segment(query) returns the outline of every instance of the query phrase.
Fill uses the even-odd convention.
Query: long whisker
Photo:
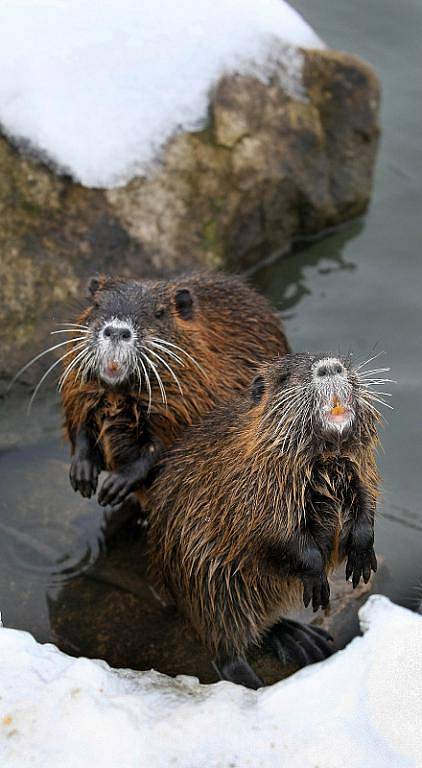
[[[147,385],[149,401],[148,406],[148,413],[149,415],[151,411],[152,401],[152,396],[151,385],[148,373],[144,363],[142,353],[139,359],[139,360],[145,379]]]
[[[384,351],[380,351],[380,352],[372,356],[362,363],[356,367],[356,370],[360,370],[366,366],[368,364],[374,360],[386,353]]]
[[[363,398],[359,397],[357,399],[360,404],[365,406],[365,408],[368,408],[376,417],[382,421],[386,421],[385,420],[383,416],[379,410],[374,404]]]
[[[397,384],[397,381],[390,379],[385,378],[383,379],[371,379],[367,380],[363,379],[359,381],[358,380],[358,385],[362,387],[368,386],[383,385],[387,383],[392,383]]]
[[[193,357],[183,349],[177,345],[159,338],[151,337],[151,340],[157,342],[175,349],[179,351],[180,353],[185,355],[201,372],[205,374],[204,370],[195,359],[194,357]]]
[[[75,382],[80,378],[82,384],[84,381],[85,373],[88,369],[91,354],[88,348],[85,353],[83,351],[77,365],[77,370],[75,374]]]
[[[366,393],[362,394],[362,398],[366,401],[370,400],[371,401],[376,402],[392,410],[394,410],[394,408],[391,404],[387,403],[383,400],[381,398],[377,397],[371,393]]]
[[[63,333],[83,333],[84,335],[88,335],[89,333],[89,329],[71,328],[65,328],[61,329],[58,329],[50,332],[50,335],[53,335]]]
[[[184,397],[184,395],[183,390],[177,377],[172,369],[166,362],[166,361],[161,358],[157,353],[150,349],[149,350],[150,354],[154,355],[165,367],[170,373],[176,384],[182,397]]]
[[[148,364],[151,368],[157,380],[160,390],[162,401],[167,409],[167,399],[164,386],[160,376],[156,365],[152,362],[144,350],[144,356]]]
[[[29,402],[27,410],[28,414],[30,413],[32,405],[37,394],[42,384],[45,380],[51,371],[61,363],[63,359],[72,354],[79,348],[83,346],[82,344],[71,350],[69,350],[61,357],[51,365],[41,378],[36,386]]]
[[[147,342],[147,343],[149,350],[151,345],[158,349],[163,353],[165,353],[169,355],[169,356],[180,364],[181,367],[185,367],[185,364],[181,358],[172,351],[171,350],[164,347],[156,342],[150,341]]]
[[[86,337],[80,336],[59,343],[43,351],[37,355],[33,358],[20,369],[15,375],[8,386],[8,391],[20,376],[34,363],[47,354],[67,344],[73,343],[77,341],[82,341]]]
[[[140,368],[136,358],[135,356],[134,363],[134,367],[136,371],[138,380],[139,382],[138,391],[140,394],[142,387],[142,378]]]
[[[274,407],[270,409],[264,417],[263,421],[265,421],[269,418],[275,413],[281,410],[283,411],[281,418],[280,416],[280,421],[283,417],[283,415],[288,415],[291,411],[292,407],[296,407],[302,398],[302,393],[297,393],[296,395],[286,399],[286,401],[277,403]]]
[[[90,352],[84,344],[82,350],[76,356],[66,367],[60,378],[58,382],[58,391],[61,392],[65,382],[67,378],[73,369],[77,366],[78,362],[83,362],[84,358],[90,356]],[[78,376],[76,373],[76,380]]]
[[[389,367],[385,367],[383,368],[376,368],[368,370],[360,371],[358,374],[359,378],[364,378],[368,376],[368,375],[372,375],[380,373],[385,373],[390,371],[392,369]]]
[[[89,330],[89,326],[84,324],[81,324],[67,321],[65,322],[56,323],[56,325],[79,328]]]

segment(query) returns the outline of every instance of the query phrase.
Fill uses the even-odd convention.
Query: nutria
[[[246,385],[256,364],[267,357],[288,352],[288,346],[279,318],[265,299],[248,286],[242,279],[221,274],[196,274],[171,280],[145,281],[101,277],[90,282],[91,305],[68,328],[73,328],[79,342],[68,357],[60,383],[65,413],[66,430],[72,446],[71,482],[74,489],[89,497],[96,491],[98,476],[101,469],[111,470],[98,495],[99,504],[119,504],[134,490],[141,488],[163,449],[169,447],[183,428],[196,421],[220,400]]]
[[[295,646],[302,664],[325,657],[331,650],[326,634],[321,630],[285,620],[282,616],[300,601],[301,592],[306,607],[311,601],[315,611],[329,602],[328,572],[347,557],[346,578],[352,576],[355,587],[362,576],[366,583],[377,564],[374,552],[374,517],[379,481],[374,452],[378,444],[376,403],[381,393],[371,391],[375,373],[352,367],[351,358],[332,355],[288,354],[260,367],[246,394],[215,408],[201,423],[185,430],[164,459],[162,470],[150,490],[150,538],[151,564],[157,578],[174,599],[181,614],[189,621],[212,655],[220,677],[254,687],[262,684],[244,658],[249,646],[268,642],[280,659]]]

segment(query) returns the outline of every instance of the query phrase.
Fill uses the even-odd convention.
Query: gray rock
[[[71,317],[74,300],[80,299],[87,276],[96,270],[137,276],[156,276],[193,267],[247,269],[275,251],[287,250],[294,239],[314,234],[364,212],[370,198],[378,135],[379,84],[373,69],[352,55],[326,50],[303,50],[302,87],[288,87],[282,65],[275,55],[267,82],[248,73],[223,76],[210,97],[208,125],[201,131],[176,135],[163,149],[161,158],[148,177],[136,177],[123,188],[104,190],[84,188],[67,177],[58,175],[46,164],[17,150],[0,134],[0,324],[3,332],[0,353],[0,376],[10,376],[34,353],[41,349],[53,322]]]

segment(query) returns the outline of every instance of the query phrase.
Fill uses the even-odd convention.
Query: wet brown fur
[[[213,656],[225,654],[243,656],[249,645],[260,642],[268,629],[301,600],[302,585],[299,579],[286,576],[280,566],[293,538],[302,525],[309,526],[315,538],[328,547],[327,573],[344,559],[354,500],[353,482],[357,478],[364,486],[374,514],[379,482],[374,452],[378,441],[375,419],[369,412],[358,420],[347,448],[334,444],[314,458],[312,440],[299,446],[293,441],[284,448],[283,441],[289,425],[276,438],[273,420],[266,418],[272,404],[266,393],[256,406],[248,394],[214,410],[201,424],[187,430],[169,453],[162,472],[152,489],[150,527],[151,566],[158,584],[173,596],[181,613],[193,626]],[[262,365],[259,373],[266,382],[273,380],[278,365]]]
[[[256,364],[269,356],[288,351],[288,345],[278,317],[264,298],[248,287],[242,279],[221,274],[195,274],[168,281],[140,281],[158,309],[164,307],[171,317],[170,327],[162,331],[159,320],[152,319],[147,331],[185,349],[199,364],[200,368],[182,354],[184,368],[168,358],[183,387],[183,397],[167,368],[160,365],[159,370],[166,391],[168,408],[164,407],[156,378],[151,374],[152,406],[148,414],[148,392],[144,386],[139,393],[138,383],[114,389],[94,378],[82,384],[77,375],[77,367],[66,380],[62,392],[67,435],[72,443],[78,429],[89,424],[101,449],[104,468],[114,470],[137,458],[141,446],[156,437],[168,448],[184,427],[195,422],[213,407],[217,401],[226,399],[233,391],[240,390],[246,385]],[[174,297],[177,291],[188,288],[194,297],[193,317],[190,321],[182,319],[175,310]],[[111,290],[123,282],[103,279],[99,289]],[[89,307],[75,321],[79,323],[88,323],[93,308]]]

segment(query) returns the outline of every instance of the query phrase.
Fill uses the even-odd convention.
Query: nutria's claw
[[[71,485],[75,492],[79,491],[84,498],[89,498],[96,492],[100,468],[96,462],[89,458],[82,458],[78,456],[74,456],[71,463],[69,476]]]
[[[133,491],[137,484],[132,476],[129,472],[111,472],[104,481],[98,495],[98,501],[100,505],[105,506],[109,505],[114,506],[121,504],[132,491]]]
[[[289,661],[296,661],[302,666],[323,660],[332,654],[334,650],[332,645],[333,639],[329,633],[319,627],[300,623],[292,620],[283,619],[272,628],[267,636],[266,640],[279,660],[285,663]]]
[[[365,550],[359,550],[353,547],[349,552],[346,568],[346,580],[349,580],[352,575],[353,588],[357,587],[362,577],[365,584],[368,582],[372,571],[376,572],[377,568],[377,562],[375,553],[373,547]]]
[[[324,572],[319,572],[321,573],[301,574],[300,576],[303,586],[303,601],[306,608],[312,602],[313,611],[316,612],[320,607],[325,608],[329,606],[330,592],[330,587],[326,576]]]

